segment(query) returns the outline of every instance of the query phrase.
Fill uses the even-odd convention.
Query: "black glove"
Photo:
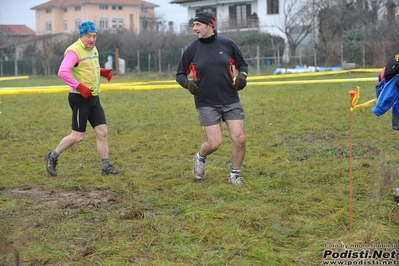
[[[247,79],[247,76],[241,73],[239,73],[236,78],[235,81],[235,87],[237,91],[244,89],[245,85],[246,87],[247,82],[246,77]]]
[[[199,87],[197,85],[197,81],[191,80],[189,80],[186,84],[187,89],[189,90],[192,95],[198,95],[199,93]]]
[[[386,82],[390,81],[395,75],[399,73],[399,62],[396,57],[397,56],[391,56],[388,60],[385,67],[384,74],[384,75]]]

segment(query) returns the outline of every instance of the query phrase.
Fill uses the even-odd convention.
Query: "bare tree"
[[[295,56],[297,47],[301,44],[303,40],[311,34],[313,30],[313,23],[312,23],[314,15],[312,11],[312,4],[310,0],[300,0],[296,1],[288,0],[283,1],[283,7],[279,10],[283,15],[283,22],[279,21],[274,21],[271,26],[276,28],[283,33],[287,41],[287,43],[290,53],[291,58]]]
[[[51,59],[59,58],[59,60],[57,61],[61,61],[65,50],[67,46],[71,44],[71,36],[66,35],[63,39],[58,36],[52,35],[42,35],[44,36],[39,36],[33,44],[35,56],[43,70],[44,76],[50,76],[52,73],[52,71],[56,72],[54,67],[56,66],[58,67],[60,62],[55,62],[52,66],[51,63]]]
[[[387,3],[387,1],[379,0],[367,1],[369,0],[320,0],[315,2],[316,7],[315,9],[317,25],[317,44],[319,54],[323,61],[332,64],[340,63],[341,57],[337,54],[341,53],[342,36],[354,36],[354,31],[356,34],[356,38],[348,38],[352,41],[356,41],[360,42],[370,40],[375,42],[378,38],[378,32],[374,29],[381,28],[381,22],[384,15],[394,17],[394,16],[387,14],[387,9],[392,8],[392,4]],[[396,23],[392,23],[392,26],[386,26],[383,32],[387,33]],[[386,34],[387,38],[390,35]],[[394,0],[387,0],[391,2]]]

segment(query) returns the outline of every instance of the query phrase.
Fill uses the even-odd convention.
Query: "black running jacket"
[[[247,76],[248,72],[248,67],[237,44],[233,40],[223,36],[218,36],[215,30],[214,35],[205,39],[198,39],[193,42],[187,47],[182,56],[178,65],[176,76],[176,80],[182,87],[187,88],[188,75],[192,79],[197,80],[197,84],[199,88],[199,95],[194,96],[196,108],[201,107],[229,104],[239,102],[239,98],[238,93],[234,86],[234,76],[233,65],[238,72],[244,72]]]

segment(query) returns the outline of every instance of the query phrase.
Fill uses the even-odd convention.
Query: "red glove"
[[[100,69],[100,75],[103,77],[107,78],[108,82],[112,79],[112,71],[114,70],[110,69]]]
[[[86,86],[81,83],[80,82],[76,89],[77,90],[79,91],[82,96],[86,99],[88,99],[91,95],[92,97],[92,91]]]

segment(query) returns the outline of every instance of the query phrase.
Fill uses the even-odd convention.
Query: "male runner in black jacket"
[[[201,12],[195,16],[193,28],[197,35],[197,40],[191,43],[184,52],[178,66],[176,80],[181,86],[187,89],[194,95],[195,103],[199,117],[200,123],[204,128],[208,137],[194,157],[194,168],[193,172],[196,179],[200,180],[204,177],[206,157],[221,147],[222,139],[221,121],[225,121],[233,141],[232,158],[232,165],[230,170],[229,183],[236,185],[242,185],[241,167],[246,151],[246,140],[244,132],[244,111],[239,98],[238,91],[243,89],[246,85],[246,80],[248,73],[248,67],[236,43],[231,39],[218,35],[215,29],[215,18],[211,13]],[[234,81],[233,64],[239,73]],[[191,81],[187,77],[191,72],[194,77]]]

